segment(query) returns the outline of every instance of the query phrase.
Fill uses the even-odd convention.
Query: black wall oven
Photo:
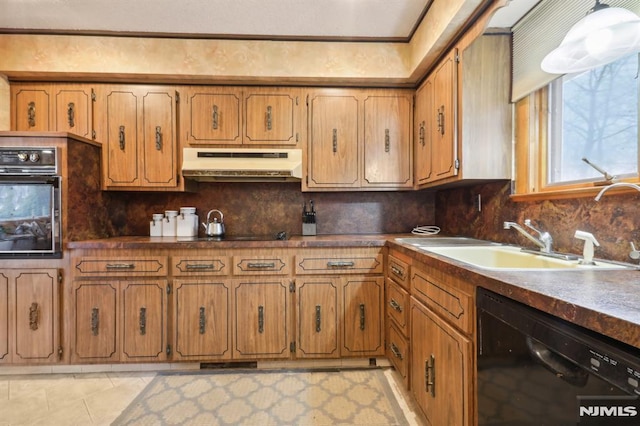
[[[58,169],[57,152],[55,148],[46,148],[0,147],[0,258],[62,258],[61,195],[61,180]]]
[[[640,425],[640,411],[638,400],[640,393],[640,350],[479,287],[477,295],[478,335],[477,359],[478,377],[478,424],[499,426],[624,425]]]

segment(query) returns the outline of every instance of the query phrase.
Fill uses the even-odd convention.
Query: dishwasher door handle
[[[526,336],[526,343],[530,353],[534,359],[558,377],[570,384],[580,387],[585,386],[587,382],[589,373],[577,365],[552,351],[543,344],[535,340],[529,336]]]

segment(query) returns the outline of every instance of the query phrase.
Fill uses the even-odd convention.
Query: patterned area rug
[[[407,421],[381,369],[358,370],[320,371],[230,371],[176,373],[160,373],[114,422],[112,426],[133,425],[336,425],[408,425]]]

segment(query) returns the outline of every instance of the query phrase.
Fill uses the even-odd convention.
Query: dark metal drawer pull
[[[199,310],[199,334],[203,335],[204,333],[205,335],[205,328],[206,320],[205,307],[200,307]]]
[[[327,267],[330,268],[346,268],[353,267],[356,263],[352,261],[330,261],[328,262],[327,263]]]
[[[36,125],[36,110],[35,102],[29,102],[27,110],[27,118],[29,126],[30,127],[35,127]]]
[[[365,330],[365,321],[366,323],[365,314],[365,306],[364,304],[360,304],[359,306],[360,314],[360,330]]]
[[[261,304],[258,308],[258,331],[260,334],[264,333],[264,308]]]
[[[91,313],[91,331],[93,336],[98,336],[99,334],[99,323],[100,325],[99,316],[99,308],[95,307],[93,307]]]
[[[135,268],[135,264],[133,263],[127,263],[129,264],[123,263],[119,263],[121,264],[106,264],[106,269],[133,269]]]
[[[198,270],[209,269],[214,269],[214,265],[212,264],[187,264],[186,267],[186,269]]]
[[[248,269],[249,268],[256,269],[264,269],[275,268],[275,264],[274,262],[266,263],[255,263],[251,262],[247,264]]]
[[[393,274],[398,276],[404,279],[404,271],[400,269],[393,265],[391,265],[390,268]]]
[[[425,361],[425,390],[431,394],[435,399],[435,356],[431,353],[430,359]]]
[[[162,133],[161,126],[156,126],[155,129],[155,144],[156,150],[161,151],[162,149]]]
[[[333,130],[332,137],[332,147],[333,153],[337,153],[338,145],[338,140],[337,129],[334,128]]]
[[[122,125],[120,126],[119,127],[119,148],[124,151],[125,149],[125,127],[126,126]]]
[[[212,112],[212,128],[215,130],[217,130],[219,126],[219,116],[218,107],[217,105],[213,105]]]
[[[67,108],[67,114],[68,124],[71,129],[75,126],[75,105],[73,102],[69,102]]]
[[[316,313],[316,319],[315,317],[316,325],[316,332],[321,332],[321,307],[320,305],[316,305],[315,311]]]
[[[272,130],[272,108],[271,106],[267,106],[266,113],[266,127],[268,131]]]
[[[401,306],[398,302],[393,299],[391,299],[389,303],[389,304],[392,308],[398,312],[402,312],[403,310]]]
[[[403,356],[399,349],[395,344],[391,343],[390,343],[389,347],[391,351],[395,357],[401,360],[403,360]]]

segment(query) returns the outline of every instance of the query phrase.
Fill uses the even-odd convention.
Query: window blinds
[[[512,76],[512,102],[517,101],[530,93],[545,86],[560,76],[556,74],[548,74],[540,69],[540,64],[545,56],[559,45],[570,28],[583,17],[595,4],[595,0],[542,0],[513,27]],[[623,7],[635,13],[640,15],[640,0],[602,0],[611,7]]]

